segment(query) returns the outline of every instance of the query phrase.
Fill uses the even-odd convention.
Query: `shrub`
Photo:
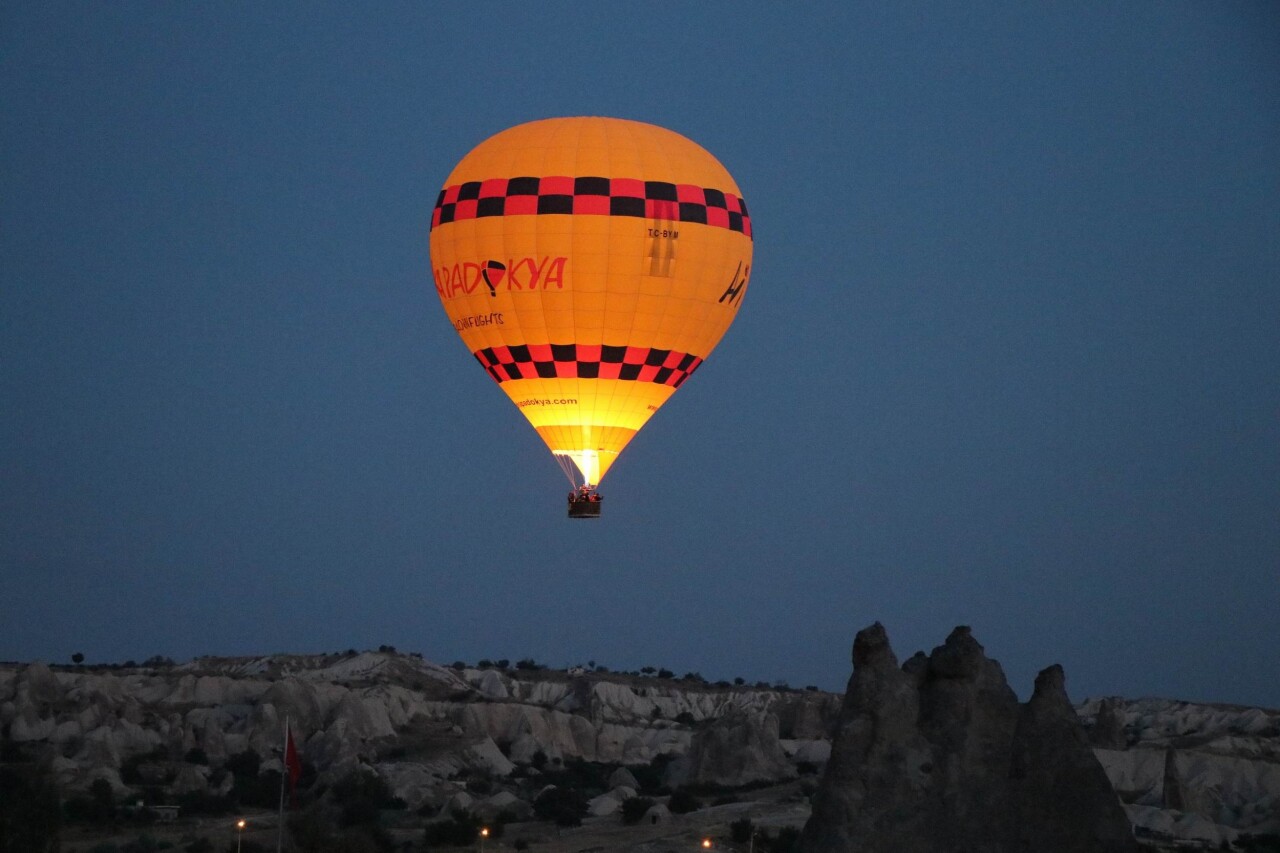
[[[1239,849],[1248,853],[1280,853],[1280,833],[1272,833],[1256,834],[1241,834],[1236,840],[1236,844]]]
[[[581,791],[571,788],[558,786],[549,788],[537,797],[534,803],[534,811],[540,818],[553,821],[560,826],[579,826],[588,809],[588,800]]]
[[[256,778],[259,774],[261,759],[252,748],[228,757],[224,767],[238,779],[242,777],[249,778]]]
[[[754,827],[753,823],[750,818],[744,817],[739,820],[734,821],[730,823],[730,832],[731,840],[736,843],[745,843],[750,840]]]
[[[656,803],[653,799],[645,797],[633,797],[624,801],[621,805],[621,811],[622,823],[626,825],[633,825],[639,822],[647,811]]]
[[[659,754],[654,757],[650,764],[629,766],[628,769],[636,780],[640,791],[651,794],[666,794],[668,790],[662,781],[667,767],[674,758],[668,754]]]
[[[62,820],[57,783],[49,763],[43,761],[24,765],[0,766],[0,850],[56,850]]]
[[[341,807],[340,825],[345,827],[376,825],[380,809],[405,808],[404,802],[393,795],[384,779],[377,774],[354,771],[335,783],[330,792],[334,800]]]
[[[799,843],[801,832],[799,828],[791,826],[784,826],[779,828],[777,836],[771,841],[770,850],[774,853],[796,853],[799,849]]]
[[[674,791],[669,797],[668,808],[674,814],[682,814],[691,812],[702,808],[702,802],[687,788],[682,787]]]
[[[472,815],[468,810],[456,809],[448,819],[427,824],[424,831],[424,843],[428,849],[437,846],[467,846],[475,843],[481,824],[479,818]]]

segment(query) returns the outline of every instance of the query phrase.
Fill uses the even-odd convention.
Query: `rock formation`
[[[797,772],[782,748],[778,736],[779,720],[771,714],[757,715],[735,713],[717,720],[694,736],[687,754],[669,766],[663,782],[672,787],[684,785],[734,787],[793,778]]]
[[[633,674],[440,667],[417,656],[387,652],[200,659],[182,665],[73,667],[0,663],[0,752],[9,760],[46,760],[66,800],[86,798],[93,781],[103,779],[121,802],[161,787],[171,803],[224,797],[244,773],[278,773],[286,716],[314,784],[320,791],[353,772],[376,772],[411,813],[447,816],[464,797],[474,812],[526,814],[546,773],[584,761],[602,764],[592,811],[608,821],[633,793],[652,798],[662,770],[683,781],[731,786],[756,781],[778,782],[832,764],[828,778],[862,786],[842,799],[825,792],[817,808],[828,838],[852,831],[832,827],[832,814],[849,826],[881,816],[881,826],[924,834],[954,814],[970,835],[1004,845],[1009,825],[1048,827],[1068,838],[1089,820],[1072,818],[1106,802],[1092,765],[1079,752],[1079,736],[1056,670],[1047,670],[1030,704],[1019,706],[998,667],[963,629],[931,655],[918,654],[899,669],[882,631],[867,630],[855,646],[855,668],[841,726],[841,696],[817,691],[777,690]],[[1145,838],[1217,848],[1243,834],[1280,833],[1280,711],[1155,699],[1114,698],[1087,700],[1075,712],[1129,817]],[[1003,817],[978,830],[979,816],[999,810]],[[891,810],[895,803],[920,801],[916,808]],[[472,799],[469,784],[487,796]],[[1015,778],[999,785],[999,772]],[[1018,849],[988,845],[974,850]]]
[[[640,787],[626,767],[647,768],[657,759],[663,769],[698,745],[692,767],[694,778],[729,785],[794,777],[796,756],[824,755],[817,741],[792,739],[783,750],[775,707],[784,710],[798,735],[824,731],[834,725],[838,697],[822,693],[708,685],[704,682],[626,675],[443,668],[414,656],[354,651],[346,655],[278,656],[254,659],[201,658],[184,665],[98,668],[0,665],[0,748],[17,756],[51,755],[58,781],[68,797],[84,796],[96,779],[106,779],[119,799],[136,798],[143,786],[166,788],[172,798],[224,795],[211,780],[234,781],[226,769],[236,757],[252,752],[257,773],[279,772],[284,725],[288,719],[302,757],[323,789],[353,772],[378,772],[392,793],[415,811],[457,807],[471,778],[494,794],[467,806],[478,813],[528,813],[528,789],[543,768],[562,768],[577,760],[612,765],[608,793],[592,807],[597,814],[611,814]]]
[[[1124,720],[1119,702],[1112,698],[1100,700],[1094,725],[1089,732],[1090,746],[1100,749],[1124,750],[1127,744],[1124,726]]]
[[[805,853],[843,853],[854,850],[870,853],[1024,853],[1127,853],[1137,849],[1127,818],[1068,701],[1060,667],[1051,667],[1040,674],[1032,700],[1020,706],[997,662],[988,658],[966,627],[958,628],[927,657],[919,653],[900,668],[882,625],[876,624],[858,633],[853,648],[853,667],[829,761],[800,844]]]

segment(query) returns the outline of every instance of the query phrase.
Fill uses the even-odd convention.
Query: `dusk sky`
[[[1061,662],[1070,696],[1152,696],[1280,707],[1280,5],[1273,3],[153,3],[3,2],[0,21],[0,659],[94,662],[396,647],[441,663],[527,657],[555,666],[585,662],[844,690],[855,631],[880,620],[900,658],[941,643],[955,625],[968,624],[1025,700],[1038,669]],[[751,288],[721,345],[629,446],[603,483],[603,518],[585,522],[565,518],[566,481],[545,445],[459,341],[433,289],[427,236],[435,197],[457,160],[484,138],[525,120],[568,115],[607,115],[659,124],[702,144],[732,172],[750,208],[755,237]]]

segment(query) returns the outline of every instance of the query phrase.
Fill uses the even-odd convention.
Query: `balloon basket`
[[[568,504],[568,518],[599,518],[601,511],[601,501],[598,495],[590,499],[586,499],[570,500]]]

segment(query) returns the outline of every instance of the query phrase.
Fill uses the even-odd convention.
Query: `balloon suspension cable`
[[[571,457],[565,454],[557,453],[553,456],[568,480],[571,486],[575,489],[585,484],[576,464]]]

